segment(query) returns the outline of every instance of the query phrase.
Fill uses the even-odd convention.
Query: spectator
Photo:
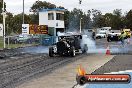
[[[93,29],[92,35],[92,37],[95,41],[95,31]]]

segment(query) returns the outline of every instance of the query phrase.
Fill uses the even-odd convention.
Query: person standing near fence
[[[92,35],[92,37],[95,41],[95,31],[93,29]]]

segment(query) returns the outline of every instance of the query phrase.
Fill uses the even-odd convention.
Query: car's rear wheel
[[[82,53],[86,53],[88,51],[88,47],[87,44],[84,44],[82,51]]]

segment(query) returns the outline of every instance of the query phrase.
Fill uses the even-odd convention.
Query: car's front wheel
[[[70,51],[72,51],[70,53],[72,57],[75,57],[76,54],[75,49],[73,46]]]
[[[54,55],[53,47],[50,47],[49,50],[49,56],[51,57],[55,56]]]
[[[110,42],[110,40],[111,39],[107,38],[107,41]]]

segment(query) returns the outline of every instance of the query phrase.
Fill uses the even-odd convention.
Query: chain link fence
[[[24,47],[28,46],[39,45],[40,43],[40,39],[41,41],[40,36],[36,35],[17,35],[15,36],[6,36],[5,40],[6,46],[6,48],[11,48]]]
[[[38,45],[49,46],[55,43],[57,38],[58,37],[46,35],[16,35],[14,36],[6,36],[5,40],[6,46],[6,48],[16,48],[20,47],[33,46]],[[3,48],[3,38],[0,38],[1,42],[1,47],[0,48]]]

